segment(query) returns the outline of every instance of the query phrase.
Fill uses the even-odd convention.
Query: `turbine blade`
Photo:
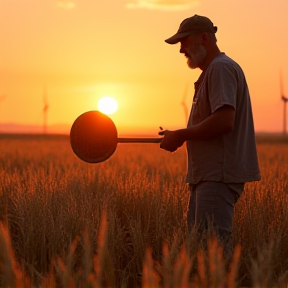
[[[280,69],[280,92],[281,96],[280,94],[281,100],[282,100],[286,103],[288,100],[288,96],[287,98],[284,94],[284,88],[283,81],[282,72]]]
[[[47,92],[46,85],[44,85],[43,88],[43,110],[44,112],[48,110],[49,107],[47,99]]]
[[[280,92],[281,98],[282,100],[284,96],[283,81],[282,75],[282,71],[280,68]]]

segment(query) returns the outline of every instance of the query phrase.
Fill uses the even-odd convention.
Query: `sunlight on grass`
[[[173,154],[160,150],[157,144],[119,144],[117,150],[109,160],[95,165],[85,163],[77,158],[71,150],[68,137],[21,137],[0,138],[0,192],[1,225],[0,230],[0,279],[2,287],[151,287],[237,287],[241,286],[260,287],[287,287],[288,279],[288,146],[283,144],[258,144],[262,181],[246,185],[244,193],[237,204],[233,228],[233,238],[234,252],[230,259],[226,258],[212,230],[201,236],[195,230],[188,234],[186,227],[186,211],[189,194],[188,188],[184,183],[186,167],[186,153],[184,148]]]

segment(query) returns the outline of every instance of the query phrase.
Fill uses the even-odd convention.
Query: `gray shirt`
[[[188,168],[186,180],[189,183],[196,184],[202,181],[219,181],[227,183],[243,183],[251,181],[256,181],[261,179],[257,155],[253,118],[250,97],[248,88],[244,74],[240,66],[234,61],[223,53],[221,53],[212,61],[207,69],[203,71],[195,85],[195,93],[187,127],[190,127],[201,122],[222,106],[227,105],[234,107],[235,113],[234,129],[229,133],[217,137],[210,140],[187,140],[188,164]]]

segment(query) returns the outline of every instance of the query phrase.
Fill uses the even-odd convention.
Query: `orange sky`
[[[187,66],[185,57],[179,53],[179,45],[168,45],[163,41],[176,32],[182,20],[195,14],[208,16],[218,28],[217,36],[219,48],[243,67],[250,90],[253,107],[256,131],[282,131],[283,104],[280,99],[279,71],[282,71],[285,95],[288,96],[288,1],[284,0],[165,0],[67,0],[0,0],[0,123],[17,123],[42,126],[43,95],[43,87],[46,86],[49,107],[48,125],[65,124],[70,127],[75,119],[84,112],[97,109],[97,102],[102,96],[109,95],[117,98],[119,110],[111,116],[117,127],[119,134],[148,132],[157,134],[160,125],[166,129],[171,129],[185,126],[185,118],[181,104],[186,84],[188,91],[186,102],[189,107],[193,93],[193,83],[197,80],[200,70],[191,70]]]

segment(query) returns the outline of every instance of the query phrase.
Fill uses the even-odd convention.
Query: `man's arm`
[[[203,121],[196,125],[191,127],[172,131],[167,130],[159,133],[159,135],[165,135],[159,147],[172,152],[178,149],[184,142],[188,140],[208,140],[230,132],[234,129],[235,109],[231,106],[225,105],[216,110],[216,111]]]

